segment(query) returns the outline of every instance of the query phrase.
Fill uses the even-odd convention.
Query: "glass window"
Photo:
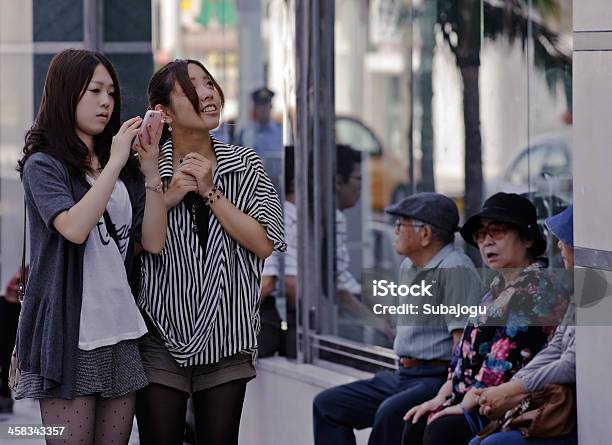
[[[511,184],[520,188],[524,188],[526,192],[529,188],[530,183],[534,183],[538,177],[540,177],[549,152],[549,146],[541,145],[533,147],[528,147],[520,153],[518,158],[513,164],[508,172],[508,178]]]
[[[383,209],[416,191],[435,191],[444,193],[456,202],[462,219],[478,210],[485,198],[496,192],[530,193],[530,198],[555,202],[571,202],[571,26],[571,1],[516,2],[516,8],[505,8],[503,3],[487,1],[473,2],[470,10],[461,10],[465,5],[454,0],[430,1],[374,0],[366,1],[336,0],[333,33],[321,33],[321,48],[333,44],[335,132],[336,142],[356,150],[359,161],[335,148],[336,165],[327,171],[335,184],[334,203],[335,225],[335,262],[323,264],[324,274],[332,269],[336,282],[336,294],[331,303],[331,321],[318,325],[316,334],[341,339],[344,344],[391,348],[395,333],[393,320],[372,316],[371,280],[375,276],[397,277],[403,257],[395,252],[393,220]],[[552,209],[551,205],[538,205],[537,209]],[[322,49],[320,63],[328,55]],[[297,127],[297,133],[311,130]],[[464,246],[458,236],[455,244]],[[470,253],[478,263],[478,254]]]

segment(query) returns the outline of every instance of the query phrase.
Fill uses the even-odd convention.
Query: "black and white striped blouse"
[[[192,228],[191,214],[183,201],[168,211],[168,224],[165,247],[160,254],[142,253],[141,288],[136,303],[148,314],[175,360],[182,366],[214,363],[225,357],[246,351],[256,357],[257,341],[256,337],[260,327],[258,305],[263,261],[228,235],[211,211],[205,255]],[[225,144],[212,138],[217,161],[213,179],[216,185],[220,185],[226,197],[239,209],[259,221],[265,229],[276,250],[285,251],[283,217],[280,202],[274,187],[264,170],[262,162],[253,149]],[[170,139],[160,148],[160,173],[165,184],[169,184],[173,174],[172,143]]]

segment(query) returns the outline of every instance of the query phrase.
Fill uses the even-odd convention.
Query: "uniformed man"
[[[283,140],[282,139],[282,126],[271,118],[272,103],[272,99],[275,93],[266,87],[255,90],[252,94],[253,105],[251,122],[239,132],[236,144],[253,148],[263,161],[264,165],[274,184],[278,187],[282,173]]]

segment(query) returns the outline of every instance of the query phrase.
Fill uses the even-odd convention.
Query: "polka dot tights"
[[[135,403],[135,393],[131,393],[122,397],[113,399],[104,399],[93,396],[82,396],[72,400],[56,399],[52,398],[39,400],[43,425],[52,425],[65,426],[64,436],[58,440],[49,440],[48,444],[103,445],[126,445],[129,440],[133,422]]]

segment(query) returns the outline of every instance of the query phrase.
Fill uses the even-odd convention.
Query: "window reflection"
[[[365,278],[374,270],[383,270],[396,276],[401,258],[394,251],[392,222],[384,213],[385,207],[416,191],[434,190],[448,195],[457,203],[463,218],[476,210],[487,196],[499,191],[526,193],[537,203],[540,220],[572,201],[571,154],[571,0],[538,1],[513,0],[511,9],[505,2],[485,0],[479,2],[437,1],[339,1],[335,3],[335,76],[336,139],[360,151],[363,157],[361,198],[355,207],[344,211],[347,222],[346,244],[350,255],[350,272],[366,286]],[[385,346],[385,340],[363,333],[357,340]],[[337,327],[327,332],[343,336],[343,331]],[[375,332],[376,328],[362,318],[362,324]]]

